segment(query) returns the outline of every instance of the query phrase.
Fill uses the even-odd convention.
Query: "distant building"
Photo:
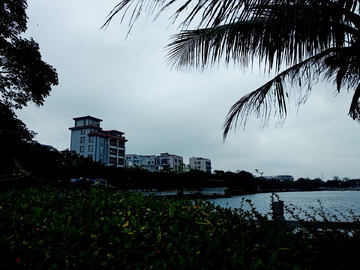
[[[212,168],[211,165],[211,160],[206,158],[198,157],[192,157],[190,158],[189,159],[189,164],[191,168],[200,170],[211,173]]]
[[[278,175],[274,176],[264,176],[264,178],[266,178],[268,180],[276,180],[281,181],[288,180],[293,181],[294,179],[295,178],[291,175]]]
[[[73,127],[69,128],[71,131],[71,135],[70,150],[73,150],[82,155],[87,157],[91,157],[94,161],[99,161],[105,165],[115,165],[121,167],[123,167],[125,163],[125,144],[127,141],[124,136],[124,133],[116,130],[102,130],[99,123],[103,120],[90,116],[72,118],[75,122]]]
[[[162,153],[159,155],[147,155],[127,154],[126,157],[126,165],[130,167],[134,167],[137,166],[145,168],[151,171],[160,171],[164,169],[168,165],[169,169],[175,171],[179,169],[181,164],[183,164],[183,157],[180,156],[167,153]]]
[[[130,167],[134,167],[136,166],[141,167],[147,169],[151,171],[155,171],[156,169],[156,156],[154,155],[141,155],[131,154],[127,154],[125,155],[126,159],[126,166]]]
[[[170,169],[174,171],[178,170],[181,164],[183,164],[183,157],[180,156],[167,153],[161,153],[160,156],[156,156],[156,170],[163,170],[164,168],[164,166],[169,165]]]

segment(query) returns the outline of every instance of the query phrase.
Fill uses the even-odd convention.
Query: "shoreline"
[[[336,188],[305,190],[296,189],[286,190],[275,190],[271,191],[267,190],[255,192],[248,192],[244,190],[229,190],[223,188],[205,189],[198,191],[199,190],[193,191],[182,191],[178,190],[168,191],[137,191],[129,190],[136,194],[142,193],[145,196],[150,196],[155,195],[153,196],[173,197],[192,196],[210,198],[227,198],[235,196],[248,195],[264,193],[269,193],[276,192],[274,193],[291,192],[300,192],[323,191],[360,191],[360,188]]]

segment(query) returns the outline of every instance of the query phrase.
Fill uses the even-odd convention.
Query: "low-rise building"
[[[156,169],[156,156],[154,155],[142,155],[130,154],[126,154],[126,166],[130,167],[134,167],[136,166],[140,167],[145,168],[151,171],[155,171]]]
[[[293,181],[294,179],[295,178],[291,175],[278,175],[274,176],[264,176],[264,178],[266,178],[268,180],[276,180],[281,181],[288,180]]]
[[[211,165],[211,160],[206,158],[198,157],[192,157],[190,158],[189,159],[189,164],[191,168],[200,170],[211,173],[212,168]]]
[[[177,155],[166,153],[162,153],[158,156],[156,156],[156,170],[162,170],[166,167],[164,166],[169,166],[170,169],[174,171],[178,170],[181,164],[183,164],[183,157]]]
[[[165,169],[168,167],[170,170],[175,171],[180,169],[180,167],[183,163],[183,157],[181,156],[176,155],[167,153],[162,153],[158,156],[154,155],[147,155],[127,154],[126,157],[126,165],[130,167],[132,167],[137,166],[145,168],[151,171],[160,171]]]

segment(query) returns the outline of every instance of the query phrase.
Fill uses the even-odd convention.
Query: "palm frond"
[[[254,91],[244,96],[233,105],[230,109],[223,126],[224,127],[223,138],[225,140],[230,130],[237,127],[238,123],[245,126],[250,115],[254,115],[262,120],[261,126],[265,127],[272,113],[274,109],[274,116],[278,115],[278,123],[282,123],[286,118],[288,110],[287,104],[294,88],[296,97],[296,105],[300,105],[305,103],[311,92],[312,86],[320,80],[337,83],[337,75],[341,67],[329,66],[326,63],[326,59],[341,55],[344,49],[331,48],[314,56],[283,71],[268,82]],[[358,100],[360,96],[360,89],[359,87],[358,96],[354,95],[354,100]],[[350,108],[351,111],[357,110],[355,105]],[[355,79],[350,86],[352,87]]]
[[[276,7],[272,6],[262,7],[262,15],[257,14],[257,17],[252,17],[246,20],[199,29],[191,30],[184,30],[178,34],[173,36],[173,40],[166,48],[168,52],[168,61],[171,66],[179,69],[196,67],[202,69],[207,66],[212,66],[216,61],[225,60],[226,65],[231,61],[246,64],[250,61],[258,58],[268,65],[269,70],[275,69],[279,70],[284,64],[290,66],[331,47],[346,47],[350,40],[349,33],[353,28],[347,25],[343,25],[341,31],[334,38],[333,27],[329,22],[332,17],[337,17],[327,10],[322,12],[326,23],[318,18],[319,9],[309,6],[285,5],[285,7]],[[313,19],[307,19],[308,15]]]
[[[256,54],[257,44],[261,42],[262,34],[260,29],[263,27],[262,22],[241,21],[235,24],[227,24],[213,28],[209,28],[194,30],[185,30],[173,37],[174,41],[165,48],[168,52],[167,62],[174,68],[179,69],[191,67],[202,69],[209,65],[211,66],[224,59],[226,63],[233,61],[247,67],[248,60],[253,58],[252,55]]]
[[[286,118],[288,97],[292,88],[296,88],[299,98],[297,104],[304,103],[311,90],[311,86],[320,79],[334,83],[339,91],[344,87],[355,90],[349,113],[353,119],[360,119],[359,91],[360,71],[360,31],[359,0],[203,0],[122,0],[110,13],[103,27],[108,25],[115,15],[123,12],[122,20],[131,9],[130,29],[142,13],[154,14],[155,19],[171,7],[177,7],[170,18],[174,21],[183,18],[180,24],[181,32],[173,37],[172,42],[166,47],[168,63],[175,69],[196,68],[202,70],[207,67],[211,67],[223,60],[227,66],[232,61],[244,67],[258,59],[265,69],[279,73],[272,80],[242,98],[232,106],[224,124],[224,139],[232,127],[240,120],[245,124],[250,114],[254,114],[266,122],[274,109],[281,121]],[[196,21],[198,26],[191,31],[187,28]],[[306,85],[304,95],[301,89]],[[185,17],[179,16],[185,13]]]
[[[357,121],[360,122],[360,101],[359,103],[360,95],[360,84],[358,84],[355,91],[350,107],[349,114],[352,119]]]

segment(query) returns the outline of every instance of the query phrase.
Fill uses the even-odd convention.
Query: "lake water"
[[[339,215],[337,211],[342,213],[349,218],[349,213],[352,209],[359,218],[360,212],[360,191],[313,191],[309,192],[281,192],[277,194],[284,203],[286,205],[292,204],[305,210],[309,213],[315,213],[309,207],[319,208],[319,199],[325,212],[332,215],[336,214],[341,221],[345,219]],[[258,194],[235,196],[228,198],[213,198],[208,200],[223,207],[239,208],[242,198],[250,199],[257,211],[262,214],[270,213],[271,193],[256,193]],[[292,219],[290,215],[285,212],[285,219]],[[245,203],[243,208],[247,210],[250,209],[249,205]]]

